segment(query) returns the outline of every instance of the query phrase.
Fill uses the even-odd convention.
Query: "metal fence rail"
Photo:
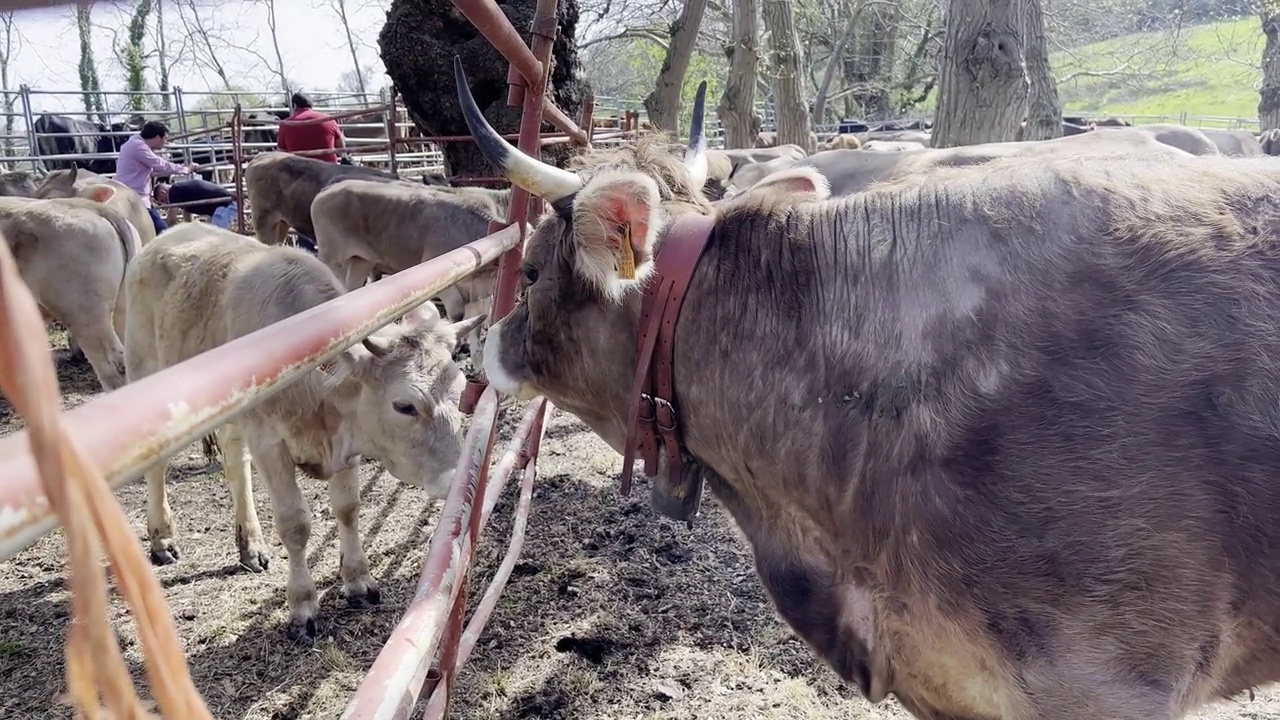
[[[69,430],[114,487],[137,478],[143,470],[225,423],[364,337],[495,259],[499,260],[491,316],[498,320],[513,309],[526,222],[540,210],[541,201],[513,186],[507,223],[490,223],[490,234],[444,256],[395,274],[94,399],[64,415]],[[539,449],[550,404],[542,397],[527,404],[513,440],[490,477],[489,468],[500,411],[497,393],[483,382],[471,381],[462,403],[477,399],[455,480],[430,543],[415,596],[342,716],[350,720],[406,719],[424,695],[428,698],[425,718],[445,718],[455,677],[471,651],[501,593],[522,546]],[[594,101],[584,103],[581,128],[548,100],[545,81],[556,24],[556,0],[538,0],[532,48],[527,47],[493,0],[452,0],[510,62],[508,104],[523,107],[518,149],[536,158],[541,145],[556,142],[590,143]],[[7,559],[46,533],[55,525],[24,430],[0,440],[0,559]],[[505,558],[464,631],[463,622],[469,583],[467,572],[481,532],[509,478],[518,473],[521,480],[513,532]],[[233,159],[243,160],[243,144],[237,135],[243,120],[243,107],[231,109]],[[539,134],[544,114],[563,134],[548,138]],[[631,137],[633,126],[606,134],[613,139]]]

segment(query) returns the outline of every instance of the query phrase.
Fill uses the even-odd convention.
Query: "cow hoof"
[[[289,639],[294,642],[300,644],[313,644],[318,635],[317,624],[314,618],[308,618],[304,620],[300,619],[291,619],[287,628],[286,633]]]
[[[158,566],[162,566],[176,563],[180,557],[180,553],[175,543],[171,540],[162,541],[161,547],[151,549],[150,558],[152,564]]]
[[[250,547],[246,549],[242,549],[240,553],[240,564],[252,573],[260,573],[265,571],[269,568],[270,558],[265,549],[261,548]]]
[[[369,607],[379,605],[381,602],[380,590],[375,586],[369,586],[362,592],[356,591],[350,592],[345,596],[349,607],[352,609],[365,609]]]

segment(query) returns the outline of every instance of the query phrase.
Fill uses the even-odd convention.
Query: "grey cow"
[[[317,194],[310,210],[317,230],[318,257],[352,290],[362,286],[375,269],[383,274],[395,273],[444,254],[487,235],[489,221],[503,222],[508,214],[510,189],[496,190],[476,187],[441,187],[409,182],[371,182],[357,178],[336,181]],[[491,266],[449,287],[440,297],[451,320],[488,312],[485,301],[491,297],[495,268]],[[471,353],[479,353],[479,325],[470,336]]]
[[[843,678],[875,703],[892,693],[911,714],[926,720],[1174,720],[1215,699],[1280,679],[1280,482],[1280,204],[1280,161],[1078,152],[994,159],[979,167],[936,168],[833,201],[822,176],[805,167],[786,170],[714,208],[697,193],[680,159],[645,142],[583,158],[575,173],[539,164],[502,141],[462,88],[464,117],[493,164],[551,205],[527,243],[525,297],[488,335],[484,369],[495,388],[521,397],[542,394],[622,450],[637,350],[639,306],[674,218],[705,216],[711,231],[674,329],[674,406],[691,481],[706,482],[745,535],[761,580],[784,620]],[[661,508],[674,483],[661,462],[650,486]],[[634,280],[616,270],[621,253],[635,255]]]

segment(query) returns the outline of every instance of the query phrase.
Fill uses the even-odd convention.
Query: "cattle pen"
[[[491,316],[499,319],[514,306],[522,238],[541,201],[514,187],[507,223],[491,223],[489,235],[438,258],[393,275],[100,397],[62,415],[62,430],[54,435],[69,458],[71,441],[113,488],[137,477],[147,465],[181,449],[484,265],[498,261],[498,277]],[[462,402],[473,412],[456,478],[431,539],[415,594],[342,716],[349,719],[405,718],[423,701],[428,719],[446,717],[457,670],[467,659],[520,554],[541,439],[551,407],[543,397],[525,403],[514,437],[491,473],[490,467],[500,407],[494,389],[472,380]],[[523,107],[518,144],[523,153],[538,156],[544,115],[573,141],[589,146],[590,136],[552,104],[546,94],[550,52],[555,33],[557,0],[538,0],[530,49],[493,0],[452,0],[455,5],[510,62],[508,104]],[[61,515],[59,495],[77,481],[54,479],[37,451],[50,452],[37,422],[26,430],[0,439],[0,560],[9,558],[53,529]],[[510,476],[521,478],[514,530],[504,561],[464,628],[469,564],[483,530]],[[17,274],[5,263],[5,330],[10,350],[34,358],[33,338],[14,329],[16,313],[30,308],[12,306]],[[167,717],[184,717],[171,704],[173,695],[156,690],[161,708]],[[134,610],[167,627],[166,606]],[[592,128],[591,102],[584,105],[581,127]],[[116,577],[123,586],[154,579]],[[13,381],[13,359],[2,369]],[[33,406],[15,399],[25,416]],[[159,635],[174,643],[172,627]]]

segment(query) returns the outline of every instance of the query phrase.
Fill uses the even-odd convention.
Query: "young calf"
[[[45,315],[61,322],[82,348],[104,390],[111,391],[125,384],[123,333],[124,311],[121,288],[127,265],[140,250],[141,239],[124,216],[107,206],[115,191],[112,187],[96,186],[88,199],[78,198],[40,200],[21,197],[0,197],[0,233],[12,252],[19,271]]]
[[[257,573],[267,568],[269,555],[257,517],[250,485],[250,455],[270,493],[276,526],[289,555],[289,636],[298,641],[316,637],[317,595],[305,558],[311,525],[310,512],[296,481],[295,469],[328,482],[331,506],[338,523],[343,591],[352,607],[381,601],[358,535],[358,472],[363,455],[380,460],[396,479],[423,488],[433,498],[445,497],[461,450],[462,416],[456,407],[465,380],[450,356],[457,343],[483,316],[450,325],[428,307],[384,328],[217,430],[235,508],[236,540],[242,565]],[[126,366],[130,382],[342,295],[339,280],[313,256],[292,248],[271,245],[205,224],[182,224],[147,245],[127,271]],[[172,517],[165,490],[165,463],[148,469],[148,525],[153,563],[166,564],[177,560]]]

